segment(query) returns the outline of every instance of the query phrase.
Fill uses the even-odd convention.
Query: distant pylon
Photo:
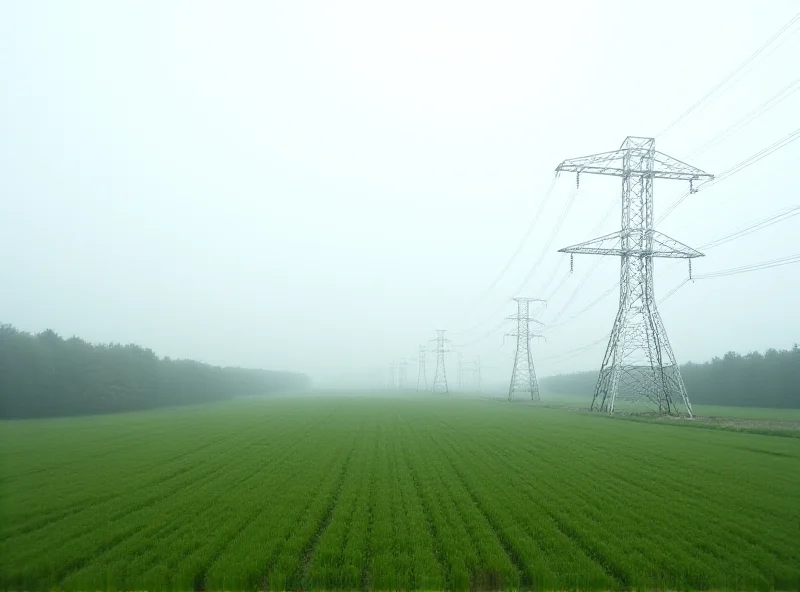
[[[517,337],[517,345],[516,352],[509,389],[508,400],[513,401],[517,393],[529,393],[531,400],[540,401],[539,389],[531,353],[530,344],[531,336],[529,326],[530,322],[539,322],[529,317],[529,302],[545,302],[534,298],[518,297],[512,299],[517,302],[518,310],[517,315],[508,318],[518,321],[516,333],[509,335]]]
[[[396,388],[397,384],[397,363],[394,361],[392,361],[389,366],[389,373],[388,388],[392,389]]]
[[[474,360],[465,362],[462,365],[462,386],[464,390],[473,391],[477,392],[481,390],[481,372],[480,359],[477,355]]]
[[[457,382],[457,386],[458,390],[462,390],[464,383],[464,371],[463,356],[462,352],[458,352],[457,355],[458,363]]]
[[[428,386],[426,372],[426,350],[425,346],[421,345],[419,346],[418,363],[418,369],[417,390],[427,390]]]
[[[445,393],[449,393],[448,385],[446,375],[445,362],[445,358],[444,354],[449,350],[445,350],[445,344],[451,341],[444,337],[445,330],[437,330],[437,338],[430,341],[436,341],[436,345],[437,361],[434,379],[432,389],[433,392],[441,391]]]
[[[401,359],[398,365],[398,388],[402,390],[406,388],[407,368],[407,360]]]
[[[653,229],[653,184],[655,178],[689,181],[690,192],[694,190],[693,182],[700,180],[711,180],[713,176],[655,150],[653,138],[627,137],[619,150],[565,161],[556,168],[558,172],[565,171],[618,176],[622,178],[622,227],[621,231],[566,248],[560,252],[621,256],[619,308],[602,364],[590,409],[613,412],[618,399],[648,402],[658,413],[674,415],[679,413],[679,403],[691,417],[692,409],[679,368],[657,308],[653,285],[654,257],[690,259],[703,254]]]

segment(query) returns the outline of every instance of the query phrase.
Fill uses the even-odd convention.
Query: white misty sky
[[[321,384],[382,382],[391,359],[409,358],[414,381],[417,348],[442,328],[460,345],[466,358],[481,354],[487,381],[505,381],[510,373],[513,344],[492,328],[515,310],[510,300],[535,264],[536,271],[520,293],[540,297],[552,291],[570,265],[557,249],[592,237],[593,228],[598,236],[619,228],[619,178],[583,176],[575,202],[549,249],[539,260],[576,180],[571,174],[560,178],[533,235],[501,281],[486,291],[522,237],[562,159],[617,149],[627,135],[656,136],[795,15],[798,1],[522,2],[17,2],[0,4],[0,253],[0,320],[35,333],[46,328],[94,341],[137,342],[163,354],[222,364],[305,371]],[[678,361],[704,360],[727,351],[790,347],[800,334],[800,267],[787,267],[686,284],[660,308]],[[657,228],[695,247],[798,203],[800,142],[795,143],[685,202]],[[785,34],[778,49],[761,55],[736,83],[656,140],[656,148],[681,160],[800,76],[800,22]],[[548,332],[548,340],[534,346],[539,375],[600,367],[605,341],[569,357],[551,358],[597,340],[610,331],[618,300],[615,291],[584,314]],[[689,163],[718,174],[800,126],[800,91]],[[693,265],[696,274],[796,254],[799,216],[710,251]],[[538,317],[548,323],[566,304],[563,321],[597,298],[618,279],[618,260],[604,260],[576,294],[575,290],[596,259],[584,255]],[[686,263],[657,262],[656,293],[662,297],[687,276]],[[687,188],[682,182],[655,182],[656,217]]]

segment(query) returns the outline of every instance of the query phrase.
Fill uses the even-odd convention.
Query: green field
[[[759,407],[741,407],[697,404],[693,404],[692,408],[695,415],[701,417],[759,420],[790,422],[800,422],[800,409],[763,408]],[[541,400],[545,404],[551,406],[576,407],[587,408],[591,405],[592,399],[591,393],[584,396],[579,396],[572,394],[548,394],[542,394]],[[642,404],[638,405],[621,400],[618,404],[618,409],[644,412],[653,411],[651,407]],[[503,395],[497,398],[505,398]]]
[[[715,430],[690,430],[662,424],[622,421],[559,409],[431,396],[407,398],[318,398],[255,400],[121,415],[2,423],[0,582],[1,589],[302,589],[390,589],[607,588],[800,589],[800,439]]]

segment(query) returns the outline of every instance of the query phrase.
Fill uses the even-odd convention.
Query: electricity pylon
[[[419,346],[418,363],[418,369],[417,390],[428,390],[427,378],[426,373],[426,351],[425,346],[421,345]]]
[[[689,259],[702,256],[699,252],[653,229],[653,183],[656,178],[689,181],[691,193],[694,181],[714,179],[711,175],[655,150],[653,138],[627,137],[619,150],[564,161],[555,170],[562,171],[618,176],[622,178],[622,229],[614,233],[559,250],[562,252],[620,256],[621,260],[619,308],[604,357],[590,409],[613,412],[618,399],[646,402],[662,414],[677,415],[681,403],[688,415],[692,417],[692,409],[679,368],[657,308],[653,284],[653,259],[657,257]]]
[[[437,361],[433,385],[431,390],[435,392],[442,390],[445,394],[449,394],[448,384],[447,383],[444,354],[449,351],[445,349],[445,344],[451,341],[445,338],[445,330],[437,330],[437,338],[430,341],[436,341],[436,347]]]
[[[397,384],[397,363],[394,361],[392,361],[389,366],[389,375],[388,388],[392,389],[396,388]]]
[[[462,352],[457,352],[458,364],[458,373],[457,377],[458,379],[457,384],[458,382],[458,390],[462,390],[464,382],[464,369],[463,356]]]
[[[529,326],[530,322],[540,322],[530,318],[529,311],[529,302],[545,302],[539,299],[522,297],[515,297],[518,307],[518,314],[507,318],[517,321],[517,332],[507,335],[517,337],[517,345],[516,352],[509,389],[508,400],[513,401],[517,393],[529,393],[532,401],[540,401],[539,389],[530,348],[530,341],[532,337]]]
[[[477,355],[473,361],[469,361],[463,364],[462,369],[462,384],[465,389],[471,390],[477,392],[481,390],[481,372],[480,359]]]
[[[406,388],[407,368],[407,359],[400,359],[398,366],[398,387],[401,391]]]

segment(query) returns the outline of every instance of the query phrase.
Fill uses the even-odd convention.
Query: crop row
[[[0,474],[4,511],[0,542],[0,589],[273,589],[542,589],[681,588],[794,589],[800,584],[800,440],[617,421],[540,408],[462,400],[320,400],[240,403],[122,416],[14,425],[3,437],[19,454]]]

